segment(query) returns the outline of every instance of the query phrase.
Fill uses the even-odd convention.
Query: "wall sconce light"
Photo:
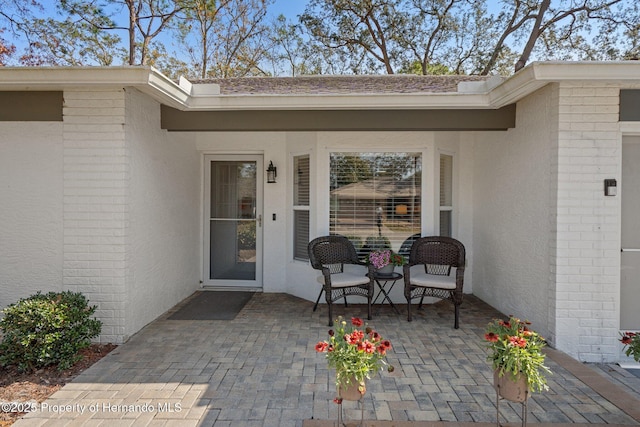
[[[604,192],[605,196],[616,196],[617,194],[617,183],[615,179],[605,179],[604,182]]]
[[[276,183],[277,171],[277,169],[273,164],[271,160],[266,171],[267,173],[267,183]]]

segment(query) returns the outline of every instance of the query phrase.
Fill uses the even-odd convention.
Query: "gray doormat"
[[[229,291],[198,291],[195,295],[190,298],[185,304],[174,313],[167,318],[170,320],[233,320],[251,298],[255,292]]]

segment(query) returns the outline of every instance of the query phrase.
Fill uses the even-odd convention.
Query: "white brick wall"
[[[39,291],[45,292],[62,290],[63,226],[62,214],[63,158],[62,122],[0,122],[0,309]]]
[[[607,178],[619,179],[620,137],[618,121],[619,89],[613,86],[578,85],[562,83],[559,90],[559,127],[558,131],[556,233],[551,249],[557,254],[551,265],[552,279],[556,284],[556,328],[554,340],[560,349],[582,361],[593,362],[615,361],[618,356],[618,322],[620,233],[619,212],[620,197],[605,197],[603,180]]]
[[[64,234],[63,285],[67,289],[84,293],[92,304],[98,305],[97,315],[103,322],[101,342],[122,342],[124,333],[124,304],[127,257],[128,210],[127,199],[129,172],[128,151],[125,142],[124,124],[125,104],[124,91],[73,90],[64,92],[64,123],[63,128],[64,150],[64,193],[63,204]]]

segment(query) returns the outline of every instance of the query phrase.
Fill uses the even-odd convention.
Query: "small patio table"
[[[390,299],[389,294],[397,281],[403,278],[402,274],[394,272],[387,274],[381,274],[376,272],[373,277],[374,281],[377,285],[379,289],[379,291],[372,303],[372,305],[377,303],[378,298],[382,295],[383,297],[380,304],[383,304],[385,300],[389,303],[391,307],[395,310],[397,314],[401,314],[399,311]],[[390,284],[388,290],[386,287],[389,282]]]

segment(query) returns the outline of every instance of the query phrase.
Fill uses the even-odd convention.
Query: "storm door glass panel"
[[[354,244],[361,258],[365,258],[371,250],[378,248],[390,248],[400,253],[404,242],[412,236],[421,232],[421,181],[422,169],[420,153],[393,153],[388,152],[342,153],[337,152],[330,154],[330,233],[347,236]]]
[[[210,249],[210,264],[209,279],[248,280],[256,280],[256,228],[257,198],[256,177],[257,165],[255,161],[211,161]]]

